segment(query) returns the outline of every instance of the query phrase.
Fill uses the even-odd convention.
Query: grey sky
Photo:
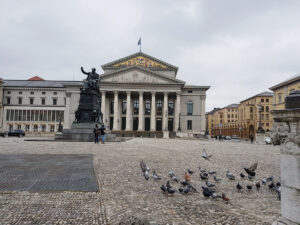
[[[270,87],[300,72],[300,1],[296,0],[256,0],[208,0],[204,1],[172,0],[147,0],[92,1],[84,0],[28,0],[24,1],[14,0],[1,1],[0,14],[0,77],[7,79],[25,79],[37,75],[45,79],[80,80],[86,77],[80,73],[80,66],[84,66],[88,70],[94,66],[102,74],[101,65],[139,51],[137,41],[142,35],[142,51],[157,58],[179,67],[177,78],[185,81],[189,84],[202,85],[210,85],[211,89],[207,93],[207,111],[215,107],[221,107],[237,102],[266,90]]]

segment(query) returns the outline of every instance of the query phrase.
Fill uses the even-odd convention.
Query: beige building
[[[208,127],[209,127],[211,123],[211,129],[208,130],[210,135],[218,135],[229,136],[236,135],[242,138],[248,139],[251,134],[255,137],[255,134],[260,131],[267,132],[271,129],[273,119],[270,113],[272,104],[273,97],[273,93],[269,92],[264,92],[257,95],[251,97],[240,102],[240,104],[232,104],[220,109],[213,110],[207,118],[212,121],[207,121]]]
[[[180,131],[195,134],[204,134],[206,129],[205,108],[206,92],[210,86],[187,85],[184,81],[177,79],[178,68],[141,52],[120,59],[102,66],[104,73],[100,75],[101,107],[104,123],[108,129],[117,134],[125,136],[145,133],[145,135],[155,132],[169,131],[173,133]],[[64,128],[71,128],[79,102],[82,81],[49,81],[36,77],[27,80],[4,80],[3,89],[3,130],[20,129],[29,132],[56,133],[60,120]]]
[[[296,90],[300,90],[300,73],[299,73],[285,81],[282,82],[274,86],[269,88],[271,90],[274,92],[273,102],[273,106],[272,109],[275,110],[280,110],[285,109],[285,103],[284,105],[285,99],[285,97],[287,97],[291,91]]]

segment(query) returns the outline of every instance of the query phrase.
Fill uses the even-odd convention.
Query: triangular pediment
[[[138,66],[141,67],[146,68],[149,70],[162,70],[173,71],[177,72],[178,68],[172,65],[157,59],[144,53],[140,52],[123,58],[104,65],[102,66],[103,70],[109,69],[110,70],[117,70],[123,68],[134,66]]]
[[[158,74],[154,73],[150,71],[136,66],[132,66],[116,71],[112,71],[112,72],[101,75],[101,82],[125,83],[140,83],[159,84],[184,84],[184,82],[180,80],[171,78]]]

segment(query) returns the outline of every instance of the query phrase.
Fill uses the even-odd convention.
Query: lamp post
[[[181,119],[181,113],[179,113],[179,122],[178,131],[181,131],[181,121],[180,123]]]

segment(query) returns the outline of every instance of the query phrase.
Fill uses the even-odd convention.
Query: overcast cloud
[[[179,67],[177,78],[183,80],[188,84],[201,85],[210,85],[211,89],[207,93],[207,111],[217,107],[223,107],[232,103],[237,103],[246,98],[267,90],[272,86],[300,72],[300,0],[282,0],[208,0],[204,1],[172,0],[138,0],[134,1],[126,0],[113,1],[87,0],[28,0],[24,1],[14,0],[2,0],[0,8],[0,77],[7,79],[27,79],[35,75],[51,80],[81,80],[86,77],[80,72],[80,66],[84,66],[88,70],[92,67],[96,67],[99,73],[102,73],[101,65],[139,51],[137,40],[142,36],[142,51],[157,58]]]

